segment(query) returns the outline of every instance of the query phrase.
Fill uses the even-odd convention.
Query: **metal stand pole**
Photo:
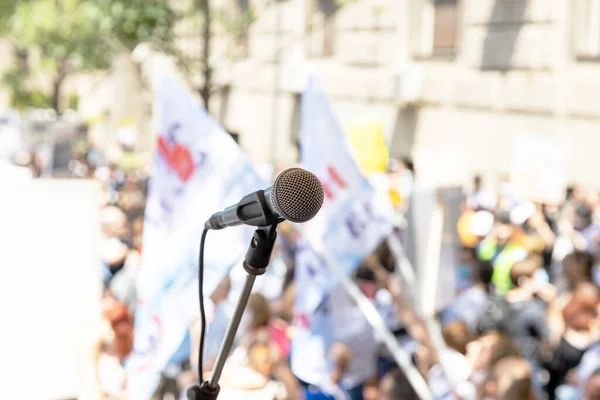
[[[215,363],[210,381],[201,382],[200,385],[194,385],[188,389],[186,393],[188,400],[216,400],[220,391],[218,382],[220,378],[227,358],[232,346],[240,323],[254,284],[256,277],[265,273],[267,267],[270,261],[271,254],[274,246],[277,234],[276,224],[271,226],[258,228],[255,232],[245,257],[243,267],[248,274],[244,283],[242,291],[235,308],[234,314],[229,324]]]
[[[241,294],[237,302],[235,310],[225,335],[223,342],[219,351],[209,384],[210,387],[215,388],[217,387],[225,362],[230,352],[232,346],[240,323],[257,275],[247,274]]]

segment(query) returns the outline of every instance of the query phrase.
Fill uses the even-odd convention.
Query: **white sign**
[[[513,154],[512,178],[519,190],[524,194],[525,198],[535,201],[557,204],[563,201],[565,190],[568,184],[569,150],[569,142],[564,138],[547,134],[533,133],[519,135],[514,143]]]
[[[0,202],[0,264],[3,268],[0,283],[0,314],[3,322],[2,337],[0,344],[0,371],[7,373],[2,390],[2,398],[60,399],[79,397],[92,346],[100,331],[100,302],[102,294],[100,263],[100,226],[99,219],[100,189],[96,182],[88,181],[34,180],[29,182],[12,183],[4,180]]]

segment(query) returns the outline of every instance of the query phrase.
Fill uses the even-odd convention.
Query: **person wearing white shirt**
[[[488,210],[495,210],[497,203],[497,196],[493,191],[485,189],[483,185],[481,176],[478,175],[473,178],[473,192],[468,196],[466,201],[469,208],[475,210],[483,209]]]

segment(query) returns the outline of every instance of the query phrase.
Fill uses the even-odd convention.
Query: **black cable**
[[[201,322],[201,327],[199,348],[198,355],[198,365],[199,383],[203,383],[203,353],[206,325],[206,319],[204,303],[203,286],[204,262],[204,254],[205,240],[208,232],[208,228],[204,228],[200,241],[199,258],[198,283],[199,285],[199,299]]]

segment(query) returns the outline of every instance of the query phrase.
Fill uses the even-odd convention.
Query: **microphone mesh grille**
[[[301,168],[292,168],[284,171],[278,176],[273,186],[272,197],[272,201],[276,208],[284,218],[293,222],[305,222],[313,218],[318,212],[323,204],[324,196],[323,188],[318,178],[313,174]]]

